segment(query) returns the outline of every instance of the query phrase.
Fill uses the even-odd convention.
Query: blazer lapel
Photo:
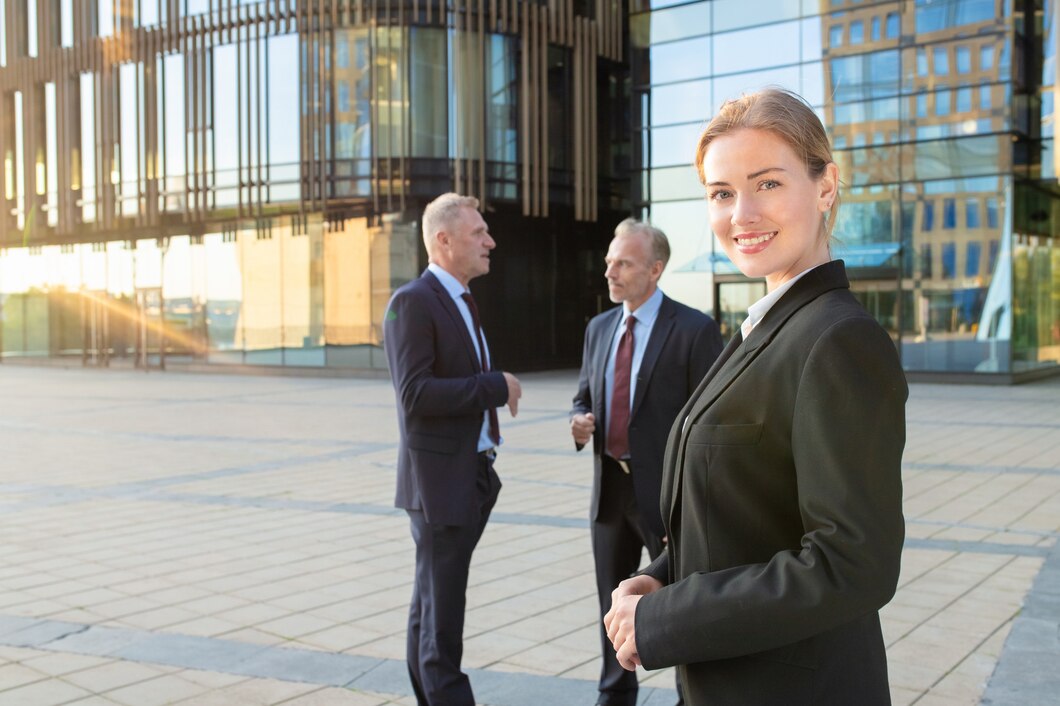
[[[803,276],[774,304],[744,342],[740,330],[734,335],[679,416],[668,443],[668,470],[672,478],[668,510],[670,525],[675,521],[674,514],[680,503],[681,476],[684,464],[685,446],[685,435],[688,426],[704,412],[744,370],[778,333],[789,319],[805,305],[827,291],[849,287],[843,261],[837,260],[822,265]]]
[[[630,420],[635,417],[640,405],[644,398],[659,356],[674,326],[675,311],[671,300],[664,295],[638,371],[636,388],[630,414]]]
[[[471,339],[469,331],[461,313],[449,293],[437,278],[429,270],[425,270],[422,276],[438,297],[441,305],[451,319],[452,329],[456,331],[463,342],[474,370],[478,373],[482,372],[481,365],[475,346]]]

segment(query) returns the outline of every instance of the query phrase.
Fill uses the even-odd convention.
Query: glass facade
[[[446,190],[477,195],[501,245],[493,257],[495,276],[476,284],[486,321],[507,309],[526,306],[541,315],[521,331],[491,335],[491,345],[510,368],[572,365],[579,355],[583,310],[570,311],[568,301],[597,310],[608,230],[629,211],[628,167],[615,179],[615,154],[629,154],[629,130],[596,130],[592,116],[628,114],[621,7],[551,10],[540,2],[469,4],[423,0],[417,3],[277,0],[0,0],[0,148],[4,161],[0,211],[0,350],[3,359],[80,358],[85,364],[158,366],[184,364],[383,368],[381,317],[392,290],[417,276],[426,262],[417,222],[427,201]],[[573,93],[590,78],[621,88],[583,97]],[[592,107],[570,120],[573,105]]]
[[[224,364],[381,368],[380,316],[390,294],[426,264],[417,223],[426,201],[447,190],[476,195],[498,240],[492,274],[474,284],[500,361],[515,369],[577,365],[586,319],[608,305],[602,262],[614,224],[629,214],[649,218],[669,234],[674,256],[661,284],[672,297],[713,313],[730,333],[765,286],[743,278],[716,247],[691,161],[697,134],[724,100],[766,85],[781,85],[806,96],[829,128],[845,185],[835,253],[847,261],[855,293],[891,333],[908,372],[1014,376],[1056,368],[1060,362],[1060,192],[1054,126],[1060,0],[755,0],[666,0],[585,3],[562,0],[516,0],[510,3],[298,0],[0,0],[0,360],[68,356],[92,364]],[[509,311],[532,311],[515,326],[498,326]]]
[[[908,372],[1011,375],[1056,367],[1060,361],[1060,251],[1057,247],[1058,188],[1053,136],[1058,4],[1055,0],[923,0],[879,2],[868,0],[761,0],[750,13],[740,0],[677,3],[664,0],[636,0],[629,25],[640,178],[634,180],[635,207],[669,233],[675,257],[661,284],[669,293],[703,308],[711,306],[728,332],[744,317],[747,305],[763,294],[763,284],[745,280],[724,257],[709,230],[702,193],[691,165],[696,139],[706,120],[726,100],[765,86],[782,86],[803,95],[818,111],[830,133],[845,187],[833,254],[846,260],[854,292],[892,334]]]

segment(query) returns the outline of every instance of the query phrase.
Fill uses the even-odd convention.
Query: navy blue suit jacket
[[[722,350],[722,341],[718,326],[709,316],[664,296],[639,369],[630,415],[629,436],[632,473],[638,508],[659,538],[665,535],[659,507],[663,463],[667,436],[675,418]],[[596,430],[593,437],[594,477],[590,511],[592,521],[598,518],[602,468],[601,463],[608,421],[605,406],[605,373],[613,337],[624,308],[619,306],[597,315],[589,323],[586,330],[582,365],[577,394],[574,398],[572,413],[594,413]]]
[[[505,405],[508,397],[508,387],[502,372],[483,372],[465,322],[451,297],[435,276],[426,270],[419,278],[397,289],[390,301],[384,320],[384,346],[397,399],[400,438],[395,505],[400,508],[423,511],[429,523],[448,525],[466,525],[479,521],[482,501],[476,483],[479,468],[477,447],[485,409]]]

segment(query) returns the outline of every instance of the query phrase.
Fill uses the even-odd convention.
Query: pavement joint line
[[[938,471],[947,472],[999,474],[1053,475],[1060,475],[1060,468],[1050,467],[1007,466],[995,465],[969,465],[942,463],[903,462],[903,470],[910,471]]]
[[[169,493],[162,490],[136,490],[138,483],[101,489],[81,489],[66,487],[44,487],[39,492],[48,496],[38,501],[29,500],[19,504],[0,505],[0,514],[27,509],[100,499],[141,499],[150,501],[309,512],[402,517],[404,512],[390,505],[238,496],[195,493]],[[905,545],[911,548],[974,553],[1001,554],[1042,557],[1048,554],[1049,548],[997,542],[906,537]],[[535,514],[495,512],[491,515],[490,522],[499,524],[577,529],[589,529],[589,522],[586,518]],[[916,519],[907,519],[908,524],[926,524],[947,527],[977,529],[1002,533],[1023,534],[1047,538],[1060,536],[1060,533],[1043,533]],[[194,474],[196,478],[178,482],[193,482],[207,475],[217,477],[217,471],[204,474]],[[225,473],[223,478],[243,473]],[[0,486],[1,491],[7,486]]]
[[[404,660],[290,647],[270,646],[223,639],[58,621],[0,614],[0,646],[83,655],[291,682],[359,689],[401,697],[414,696]],[[538,706],[542,703],[565,703],[573,699],[589,702],[597,696],[597,680],[469,668],[464,671],[470,676],[478,703],[511,706]],[[672,701],[676,698],[676,690],[659,687],[641,686],[641,703],[654,698]]]
[[[927,419],[908,419],[907,425],[914,424],[918,426],[946,426],[991,428],[1048,429],[1060,430],[1060,423],[1038,422],[1010,422],[994,420],[990,421],[974,421]]]

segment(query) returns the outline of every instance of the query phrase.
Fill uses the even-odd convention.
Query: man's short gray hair
[[[637,220],[633,218],[627,218],[617,225],[615,232],[615,237],[636,234],[644,234],[650,238],[653,261],[662,261],[664,269],[670,257],[670,248],[667,237],[664,232],[649,223]]]
[[[424,210],[422,221],[422,234],[427,253],[431,254],[435,237],[438,232],[443,231],[453,225],[463,208],[478,209],[479,201],[475,197],[465,196],[450,192],[440,195],[429,203]]]

